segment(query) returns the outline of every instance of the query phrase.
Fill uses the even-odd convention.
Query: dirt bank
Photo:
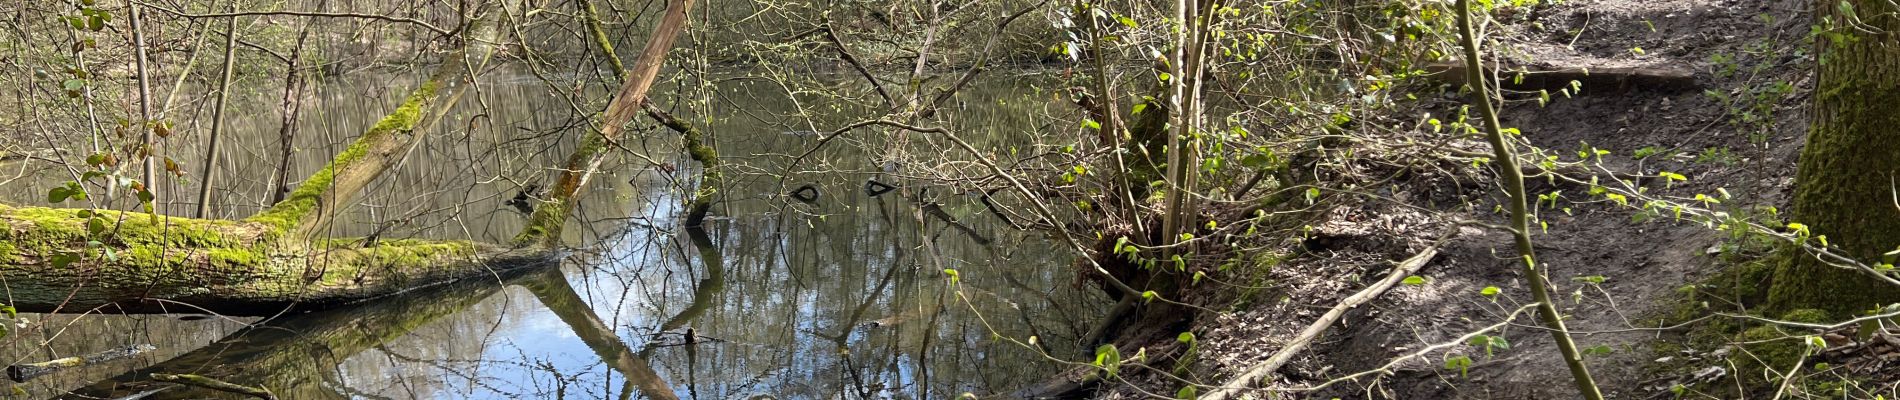
[[[1687,181],[1646,180],[1651,195],[1687,199],[1703,193],[1729,192],[1725,206],[1740,210],[1768,206],[1785,209],[1805,128],[1813,59],[1809,54],[1809,18],[1805,2],[1580,0],[1536,7],[1527,13],[1496,16],[1492,37],[1508,47],[1506,64],[1534,69],[1646,68],[1687,71],[1694,77],[1694,88],[1637,87],[1550,94],[1547,105],[1534,93],[1508,93],[1503,124],[1520,129],[1532,144],[1572,160],[1586,146],[1611,151],[1602,164],[1618,172],[1654,176],[1662,171],[1683,175]],[[1454,220],[1501,224],[1505,217],[1491,208],[1503,199],[1489,172],[1452,162],[1398,166],[1362,160],[1355,166],[1397,177],[1357,194],[1340,194],[1312,223],[1312,237],[1266,275],[1264,289],[1224,304],[1224,313],[1203,313],[1193,328],[1199,339],[1197,362],[1184,378],[1212,385],[1270,356],[1329,307],[1381,277],[1397,261],[1419,252],[1446,231],[1456,231],[1421,274],[1428,283],[1401,286],[1354,310],[1278,374],[1268,386],[1287,390],[1322,385],[1348,374],[1380,368],[1390,360],[1496,323],[1531,298],[1506,233]],[[1725,234],[1699,224],[1639,212],[1586,194],[1587,187],[1532,178],[1532,194],[1560,193],[1562,199],[1537,211],[1548,226],[1534,236],[1541,263],[1550,267],[1562,308],[1606,395],[1616,398],[1668,398],[1674,385],[1708,380],[1657,361],[1657,342],[1686,344],[1680,332],[1654,330],[1658,316],[1678,309],[1681,289],[1716,273]],[[1510,346],[1491,350],[1462,344],[1393,365],[1389,375],[1334,382],[1323,390],[1282,392],[1292,398],[1575,398],[1569,376],[1550,337],[1525,314],[1500,335]],[[1376,122],[1428,133],[1422,113],[1449,120],[1466,97],[1441,87],[1420,87],[1416,107]],[[1101,397],[1132,398],[1174,393],[1183,385],[1159,374],[1136,372]],[[1446,369],[1446,359],[1469,356],[1469,367]],[[1489,151],[1476,141],[1452,142],[1467,151]],[[1716,349],[1688,349],[1674,359],[1691,358]],[[1490,285],[1501,289],[1495,298],[1479,294]]]

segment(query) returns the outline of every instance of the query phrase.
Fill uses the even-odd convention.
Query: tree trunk
[[[202,170],[195,218],[209,218],[210,208],[220,148],[220,138],[224,125],[224,117],[228,103],[230,88],[233,78],[237,32],[236,27],[237,17],[233,16],[228,19],[226,26],[226,35],[224,60],[219,88],[215,104],[208,146]],[[230,8],[234,12],[238,9],[235,3]]]
[[[1895,186],[1900,174],[1900,135],[1893,130],[1900,125],[1900,113],[1894,113],[1894,104],[1900,104],[1900,19],[1891,3],[1868,0],[1848,0],[1867,29],[1843,26],[1844,21],[1854,21],[1857,17],[1844,15],[1834,2],[1817,2],[1817,23],[1831,31],[1818,37],[1816,44],[1820,62],[1810,128],[1800,160],[1791,221],[1808,225],[1813,235],[1827,235],[1827,242],[1845,255],[1864,262],[1875,262],[1900,243],[1900,200],[1895,200]],[[1842,318],[1875,307],[1900,301],[1900,290],[1861,272],[1827,265],[1797,249],[1791,248],[1775,274],[1769,302],[1774,310],[1820,309]],[[1851,35],[1855,40],[1831,41],[1835,35]]]
[[[466,43],[463,48],[443,59],[440,66],[395,110],[365,132],[326,166],[305,180],[281,202],[246,220],[264,224],[285,234],[292,239],[308,239],[317,236],[340,210],[349,206],[364,187],[401,159],[401,151],[428,134],[437,120],[454,106],[475,77],[470,73],[481,70],[495,50],[500,7],[488,7],[487,16],[474,22],[466,30]]]
[[[494,50],[500,8],[490,4],[486,15],[464,30],[466,47],[444,59],[441,66],[400,107],[362,135],[326,167],[309,178],[286,200],[243,221],[195,219],[105,210],[0,207],[0,273],[8,303],[28,312],[88,311],[96,307],[113,307],[125,312],[209,311],[233,315],[269,315],[289,307],[322,308],[459,279],[534,265],[559,254],[545,249],[515,250],[460,241],[397,240],[366,247],[353,240],[318,238],[323,226],[370,182],[400,159],[400,151],[420,139],[455,103]]]
[[[153,157],[156,145],[152,118],[147,53],[143,28],[141,6],[134,2],[130,8],[131,29],[133,37],[140,109],[139,123],[133,126],[141,131],[140,148],[134,151],[142,166],[141,180],[147,192],[156,195],[158,186],[156,179],[157,168],[157,160]],[[155,197],[151,204],[159,204]]]
[[[275,171],[275,176],[269,188],[269,195],[272,204],[282,202],[289,191],[289,177],[295,141],[295,127],[301,111],[301,96],[307,85],[302,75],[301,59],[309,33],[309,23],[303,23],[299,29],[298,37],[286,61],[285,90],[281,105],[279,164]],[[318,11],[324,11],[327,1],[318,1]]]
[[[671,0],[664,12],[661,19],[630,70],[624,74],[622,86],[608,105],[598,133],[589,133],[570,157],[544,202],[537,207],[526,228],[514,239],[517,246],[539,245],[550,246],[559,244],[563,227],[573,204],[589,179],[605,159],[610,144],[619,140],[625,126],[639,113],[674,41],[685,26],[686,20],[695,0]],[[617,60],[608,41],[598,41],[606,57]],[[598,20],[591,13],[587,18]]]
[[[272,315],[288,307],[324,308],[468,277],[527,267],[560,256],[554,252],[513,250],[461,241],[386,240],[373,247],[358,247],[349,239],[331,239],[309,245],[320,252],[281,246],[271,227],[253,222],[160,217],[142,213],[0,206],[0,275],[8,303],[25,312],[85,312],[101,306],[125,312],[148,313],[209,311],[230,315]],[[89,235],[87,212],[95,213],[113,233]],[[61,263],[62,254],[76,254],[74,249],[88,249],[85,258]],[[101,242],[98,248],[87,247],[93,239]],[[113,255],[104,256],[102,248],[111,248]]]

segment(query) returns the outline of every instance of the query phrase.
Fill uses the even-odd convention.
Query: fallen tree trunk
[[[465,46],[451,55],[398,107],[302,184],[286,200],[242,221],[190,219],[108,210],[0,207],[0,277],[6,302],[25,312],[85,311],[106,306],[134,313],[189,311],[244,315],[270,315],[297,304],[319,308],[381,296],[470,276],[478,276],[536,264],[559,254],[545,249],[518,250],[459,241],[386,240],[373,246],[357,246],[355,241],[319,238],[327,223],[377,177],[401,160],[401,151],[419,141],[456,102],[494,52],[501,8],[490,2],[485,13],[463,30]]]
[[[1502,77],[1497,83],[1500,89],[1524,92],[1548,91],[1553,92],[1568,90],[1572,94],[1587,94],[1591,93],[1620,94],[1635,91],[1647,91],[1671,93],[1693,90],[1699,87],[1692,71],[1686,69],[1666,67],[1604,67],[1570,66],[1558,68],[1544,68],[1520,67],[1498,71],[1488,69],[1482,70],[1480,75],[1488,76],[1501,71]],[[1461,62],[1440,62],[1428,64],[1424,68],[1427,76],[1455,87],[1466,86],[1468,79],[1467,67]]]
[[[329,239],[310,243],[311,250],[280,246],[271,227],[253,222],[159,217],[145,213],[0,206],[0,277],[6,284],[0,291],[11,305],[25,312],[80,312],[100,308],[129,313],[212,312],[229,315],[272,315],[289,307],[324,308],[465,278],[530,267],[558,258],[560,253],[541,249],[511,249],[462,241],[386,240],[372,247],[359,247],[347,239]],[[87,225],[99,221],[118,221],[114,233],[93,235]]]
[[[472,86],[475,71],[480,71],[495,51],[501,7],[488,7],[487,16],[472,23],[466,30],[464,47],[444,58],[434,72],[407,97],[404,103],[361,135],[326,166],[306,179],[282,201],[246,220],[267,225],[293,238],[313,239],[340,210],[348,206],[369,183],[400,161],[404,149],[423,138],[440,118],[453,108],[468,87]]]

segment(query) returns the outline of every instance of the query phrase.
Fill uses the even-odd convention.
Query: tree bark
[[[220,137],[224,124],[224,114],[227,108],[235,58],[236,25],[237,17],[230,17],[227,22],[224,60],[209,138],[209,142],[202,171],[195,217],[208,219],[220,148]],[[234,12],[237,6],[234,2],[231,8]]]
[[[236,315],[269,315],[295,305],[324,308],[463,278],[530,266],[559,254],[545,249],[515,250],[460,241],[397,240],[368,246],[353,240],[318,238],[323,226],[368,184],[400,159],[400,150],[423,138],[434,122],[449,110],[493,52],[500,10],[491,2],[486,13],[465,30],[465,47],[445,59],[440,67],[397,109],[365,133],[283,202],[242,221],[191,219],[121,211],[0,207],[0,275],[8,301],[25,312],[85,311],[98,307],[113,307],[125,312],[208,311]]]
[[[1540,320],[1548,330],[1572,376],[1573,383],[1583,398],[1590,400],[1602,400],[1604,396],[1594,380],[1551,297],[1546,269],[1536,262],[1529,224],[1528,200],[1522,171],[1519,167],[1513,140],[1506,137],[1491,96],[1490,83],[1480,75],[1482,65],[1471,7],[1471,0],[1458,0],[1456,4],[1463,59],[1467,65],[1466,73],[1476,108],[1481,114],[1485,138],[1494,152],[1500,179],[1508,196],[1504,201],[1510,213],[1509,229],[1527,281],[1537,304]]]
[[[288,187],[292,156],[295,148],[295,127],[301,111],[301,96],[307,85],[302,75],[301,59],[309,33],[310,22],[306,21],[300,26],[298,37],[286,61],[285,91],[280,108],[282,112],[279,135],[280,144],[279,163],[275,171],[275,178],[269,187],[271,191],[269,195],[273,204],[281,202],[290,191]],[[319,1],[318,6],[319,11],[324,11],[327,1]]]
[[[528,267],[559,256],[556,252],[517,250],[459,241],[386,240],[375,246],[359,248],[349,239],[328,239],[310,246],[318,252],[279,245],[271,227],[253,222],[158,217],[142,213],[0,206],[0,278],[6,282],[0,293],[22,312],[82,312],[102,307],[133,313],[193,312],[207,311],[230,315],[272,315],[288,307],[325,308],[468,277]],[[119,221],[114,233],[90,236],[84,212],[96,213],[103,221]],[[63,265],[55,260],[77,248],[90,252],[86,257]],[[88,241],[100,241],[98,248],[89,248]],[[102,255],[105,248],[113,249],[113,256]]]
[[[142,166],[141,180],[147,192],[156,196],[158,185],[156,180],[157,162],[152,153],[155,146],[154,124],[152,120],[148,66],[148,60],[142,21],[142,8],[137,2],[130,5],[130,16],[134,47],[140,110],[139,123],[134,126],[141,131],[141,141],[136,152]],[[155,196],[151,204],[159,204]]]
[[[626,124],[641,111],[647,95],[665,61],[665,56],[684,27],[695,0],[671,0],[664,11],[661,19],[630,70],[625,73],[622,86],[608,105],[598,132],[589,134],[570,157],[545,200],[536,208],[526,228],[514,240],[517,246],[535,245],[552,247],[559,244],[563,226],[586,183],[605,160],[610,144],[619,140]],[[607,57],[617,60],[610,46],[602,47]],[[598,45],[610,45],[605,41],[599,41]],[[597,20],[598,16],[588,16]]]
[[[1800,157],[1791,221],[1808,225],[1814,235],[1827,235],[1827,242],[1851,258],[1871,263],[1900,246],[1900,200],[1895,200],[1895,186],[1900,180],[1900,137],[1894,130],[1900,123],[1900,113],[1894,113],[1894,104],[1900,104],[1900,19],[1891,3],[1867,0],[1846,0],[1858,11],[1860,28],[1841,25],[1858,17],[1845,15],[1835,1],[1816,2],[1816,23],[1830,31],[1817,37],[1815,45],[1820,62],[1807,142]],[[1900,290],[1858,271],[1830,266],[1791,246],[1775,272],[1768,303],[1773,310],[1818,309],[1843,318],[1874,307],[1900,302]],[[1833,41],[1834,35],[1850,35],[1855,40]]]

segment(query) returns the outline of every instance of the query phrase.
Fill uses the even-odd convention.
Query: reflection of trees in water
[[[925,139],[896,140],[886,132],[863,132],[817,152],[803,165],[821,170],[793,172],[788,181],[816,184],[824,198],[812,205],[777,198],[777,167],[815,139],[779,132],[807,128],[784,121],[804,119],[767,90],[750,88],[732,95],[747,112],[722,117],[708,126],[725,153],[736,157],[727,200],[703,242],[667,227],[678,206],[668,180],[639,166],[622,166],[622,177],[601,177],[580,210],[578,237],[607,239],[578,250],[562,275],[541,274],[506,289],[490,281],[360,309],[287,318],[153,367],[178,372],[217,372],[232,382],[266,385],[289,398],[405,398],[526,397],[619,398],[627,375],[649,366],[664,387],[692,397],[723,398],[770,394],[785,398],[893,396],[944,399],[963,391],[1000,392],[1053,370],[1032,352],[993,340],[990,332],[1020,339],[1036,334],[1056,354],[1074,354],[1072,343],[1097,311],[1090,294],[1071,287],[1066,253],[1003,225],[958,188],[920,189],[910,171],[884,172],[883,163],[929,144]],[[517,231],[522,218],[501,206],[517,183],[495,177],[540,176],[523,166],[551,165],[573,145],[560,130],[571,117],[541,115],[550,106],[533,85],[485,85],[490,115],[480,120],[443,121],[454,145],[425,144],[336,230],[341,234],[366,234],[386,222],[408,218],[388,236],[497,238]],[[975,100],[958,128],[979,146],[1021,146],[1004,127],[1027,125],[1029,112]],[[342,109],[333,100],[305,119],[331,134],[308,134],[311,155],[348,137],[333,132],[361,131],[361,115],[385,112],[370,103]],[[996,239],[987,247],[919,210],[919,202],[940,202],[946,214]],[[195,324],[133,328],[155,336],[194,337],[192,343],[157,344],[174,354],[220,335],[188,336]],[[873,199],[862,194],[863,180],[874,177],[904,188]],[[144,379],[127,374],[113,384],[92,385],[90,393],[124,393]],[[549,352],[535,343],[579,340],[588,346],[576,353]],[[1021,90],[980,85],[970,93],[1004,99]],[[669,155],[671,141],[627,144],[629,148]],[[950,291],[942,269],[961,270],[961,294]],[[692,347],[676,346],[687,327],[707,341]],[[575,336],[550,337],[533,325],[551,322]],[[83,325],[81,332],[111,332],[123,325]],[[226,179],[237,193],[262,181]],[[226,155],[240,169],[245,155]],[[838,123],[813,120],[818,129]]]
[[[250,321],[256,318],[229,320],[214,317],[161,315],[41,314],[22,314],[21,316],[37,323],[24,330],[15,330],[0,342],[0,360],[9,365],[85,355],[133,344],[153,344],[158,348],[128,360],[111,361],[99,366],[64,370],[32,380],[21,387],[30,394],[39,396],[56,393],[121,373],[113,369],[154,363],[189,351],[194,347],[216,340],[242,327],[241,321]]]

